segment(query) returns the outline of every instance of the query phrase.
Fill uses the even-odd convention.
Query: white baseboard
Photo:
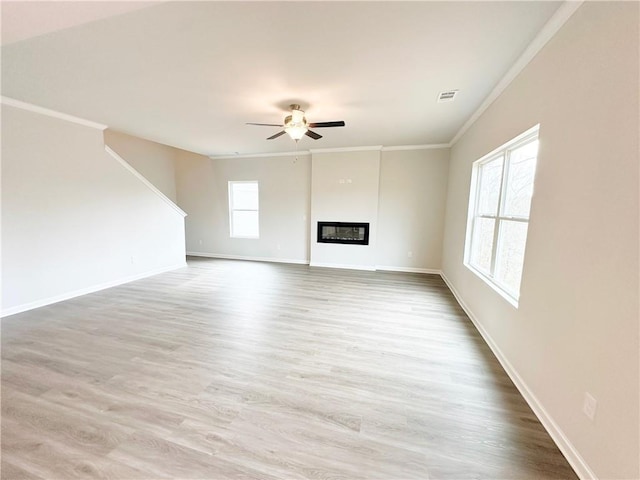
[[[441,271],[437,269],[418,268],[412,267],[406,267],[384,266],[376,265],[375,269],[381,271],[403,272],[408,273],[434,274],[440,275]]]
[[[503,368],[539,420],[563,454],[581,480],[597,480],[597,477],[577,450],[518,373],[479,321],[475,315],[469,308],[443,271],[440,275],[449,288],[460,305],[468,316]]]
[[[193,256],[211,258],[215,258],[237,260],[251,261],[268,262],[279,263],[298,264],[302,264],[306,265],[310,263],[305,260],[295,259],[291,259],[271,257],[262,257],[244,256],[236,255],[216,254],[200,252],[186,252],[187,256]]]
[[[186,262],[179,264],[154,270],[108,282],[81,289],[55,296],[2,310],[0,317],[2,318],[56,303],[117,286],[127,283],[145,278],[187,266]]]
[[[371,271],[390,271],[411,273],[434,274],[441,274],[441,270],[431,269],[408,267],[382,266],[377,266],[373,267],[369,266],[339,264],[335,264],[310,262],[305,260],[270,257],[260,257],[222,254],[214,254],[210,253],[190,251],[186,253],[189,256],[249,261],[256,261],[280,263],[299,264],[310,265],[311,267],[332,268]]]
[[[375,266],[357,265],[340,264],[311,262],[309,266],[314,267],[329,268],[344,269],[355,270],[370,271],[374,271],[376,270]]]

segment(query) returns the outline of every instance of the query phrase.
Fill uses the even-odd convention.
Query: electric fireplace
[[[329,243],[355,245],[369,245],[369,223],[339,222],[318,222],[317,239],[317,243]]]

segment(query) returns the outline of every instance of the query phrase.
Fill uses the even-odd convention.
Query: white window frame
[[[230,238],[258,239],[259,239],[259,223],[260,225],[259,216],[260,216],[259,211],[259,183],[256,179],[255,181],[228,181],[229,214]],[[256,184],[258,191],[258,209],[240,209],[234,208],[233,189],[233,184]],[[257,212],[258,216],[258,234],[254,236],[238,235],[234,234],[234,230],[233,215],[234,211],[253,211]]]
[[[507,286],[501,283],[496,277],[496,266],[500,244],[499,240],[500,224],[504,221],[514,221],[528,223],[530,216],[512,216],[503,214],[505,203],[508,177],[511,151],[539,138],[539,124],[538,124],[474,162],[472,171],[464,255],[464,265],[478,276],[516,308],[518,307],[520,292],[514,292]],[[503,159],[498,205],[498,209],[495,215],[478,214],[477,210],[480,197],[480,178],[479,171],[481,166],[501,158]],[[476,218],[486,218],[495,219],[494,232],[491,256],[490,272],[483,271],[473,265],[471,259],[473,232]],[[525,247],[525,259],[526,257],[526,245]]]

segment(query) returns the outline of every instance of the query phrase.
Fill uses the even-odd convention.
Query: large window
[[[465,265],[473,271],[516,306],[519,298],[531,202],[533,190],[538,148],[538,125],[482,158],[473,163],[473,168],[466,241],[465,246]]]
[[[230,181],[228,185],[229,189],[230,236],[238,238],[259,238],[259,189],[257,181]]]

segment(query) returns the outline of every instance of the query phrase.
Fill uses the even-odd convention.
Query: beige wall
[[[611,2],[585,3],[505,91],[451,149],[443,265],[445,275],[552,432],[584,479],[593,474],[602,479],[639,479],[639,346],[638,273],[639,258],[638,117],[638,3]],[[516,309],[462,265],[472,161],[540,122],[540,148],[519,307]],[[598,400],[597,414],[593,423],[581,411],[586,391]]]
[[[165,195],[174,202],[177,200],[174,159],[178,153],[177,149],[165,145],[135,137],[109,129],[104,132],[104,142]]]
[[[105,151],[102,131],[20,109],[2,105],[2,315],[14,313],[176,267],[184,265],[184,218]]]
[[[426,149],[422,150],[408,150],[382,151],[380,170],[379,206],[378,215],[378,245],[376,259],[378,268],[390,267],[396,269],[400,268],[411,271],[440,270],[449,161],[449,149]]]
[[[216,203],[215,184],[212,161],[208,157],[185,151],[180,151],[176,157],[175,162],[177,201],[179,207],[187,213],[185,223],[186,253],[201,252],[214,253],[215,239],[216,233],[221,227],[214,222],[220,217],[219,210],[223,207]]]
[[[272,157],[213,159],[180,150],[175,163],[178,204],[187,213],[186,224],[187,251],[194,254],[319,264],[360,268],[377,268],[414,271],[438,271],[441,265],[444,210],[448,170],[448,149],[389,151],[313,152],[313,163],[309,155]],[[258,180],[260,184],[260,239],[231,239],[229,235],[228,182],[233,180]],[[317,221],[367,221],[371,224],[370,247],[316,244]]]
[[[270,157],[219,159],[210,159],[194,154],[183,153],[176,159],[178,205],[188,213],[186,227],[188,252],[195,254],[234,257],[303,263],[308,262],[308,249],[310,181],[310,155]],[[248,181],[255,180],[259,182],[260,220],[260,239],[230,238],[228,203],[228,181]]]
[[[356,268],[375,269],[376,261],[378,214],[378,201],[380,166],[380,150],[326,153],[312,153],[311,202],[311,213],[310,234],[311,238],[310,257],[310,265]],[[318,221],[355,222],[370,223],[369,245],[349,245],[322,243],[317,243],[317,225]]]

